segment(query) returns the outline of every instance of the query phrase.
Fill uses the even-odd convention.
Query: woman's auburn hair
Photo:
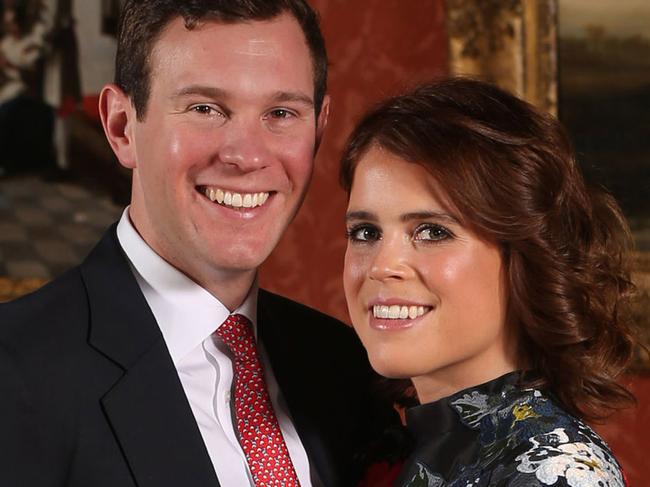
[[[373,145],[429,170],[466,226],[485,239],[496,243],[501,247],[509,292],[507,322],[519,336],[519,365],[526,370],[522,385],[547,389],[571,413],[589,420],[603,419],[613,410],[633,404],[634,396],[616,381],[632,359],[634,342],[628,322],[628,306],[634,287],[630,279],[629,254],[631,239],[629,228],[616,201],[604,189],[587,186],[577,165],[570,140],[557,119],[489,83],[463,78],[452,78],[426,84],[409,93],[386,100],[364,116],[351,135],[341,161],[340,182],[349,194],[356,165]]]

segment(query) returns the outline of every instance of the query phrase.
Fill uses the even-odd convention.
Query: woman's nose
[[[405,243],[403,238],[395,237],[388,240],[385,239],[380,241],[376,252],[370,266],[369,273],[369,278],[375,280],[383,281],[389,279],[399,280],[408,278],[412,274],[412,270],[409,264],[409,246]]]

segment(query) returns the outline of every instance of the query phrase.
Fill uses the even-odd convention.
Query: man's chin
[[[227,255],[221,255],[215,259],[215,254],[208,255],[203,262],[207,265],[211,265],[213,269],[229,274],[241,274],[254,272],[260,267],[270,254],[272,249],[256,250],[252,249],[248,250],[239,248],[237,252],[229,251]]]

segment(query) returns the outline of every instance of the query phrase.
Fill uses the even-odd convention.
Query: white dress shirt
[[[175,366],[220,483],[224,487],[254,485],[244,454],[237,439],[231,415],[231,394],[233,370],[229,348],[213,333],[231,313],[218,299],[160,257],[141,237],[130,222],[127,206],[117,227],[118,239],[129,260],[136,279],[157,321]],[[306,453],[290,417],[264,351],[258,342],[258,347],[272,403],[301,486],[310,487],[310,467]],[[247,316],[257,332],[257,298],[258,290],[256,282],[241,306],[233,312]]]

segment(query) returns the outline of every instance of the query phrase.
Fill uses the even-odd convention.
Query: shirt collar
[[[129,261],[137,281],[157,321],[175,366],[192,350],[212,334],[226,319],[231,313],[218,299],[156,253],[141,237],[130,220],[127,207],[124,211],[117,227],[118,239]],[[257,307],[258,285],[256,279],[243,303],[232,313],[245,315],[253,325],[253,329],[257,334]]]

